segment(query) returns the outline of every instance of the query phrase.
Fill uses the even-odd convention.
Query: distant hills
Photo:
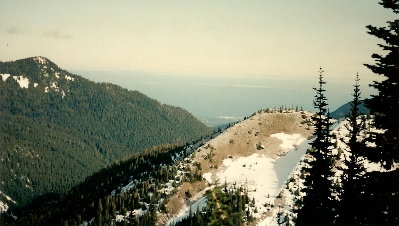
[[[339,108],[332,112],[330,114],[331,117],[337,119],[343,118],[348,116],[350,112],[351,107],[350,103],[352,102],[349,102],[345,104],[339,107]],[[367,114],[370,112],[370,108],[369,110],[364,104],[364,100],[363,102],[362,100],[358,107],[359,109],[359,113],[362,114]]]
[[[35,197],[48,193],[63,193],[102,167],[126,156],[154,146],[165,144],[185,144],[210,134],[211,130],[184,109],[162,104],[136,91],[131,91],[109,83],[94,83],[80,76],[65,71],[49,60],[43,57],[35,57],[9,62],[0,62],[0,201],[11,206],[21,206],[29,202]]]

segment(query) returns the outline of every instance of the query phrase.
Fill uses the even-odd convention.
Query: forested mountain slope
[[[350,102],[349,102],[345,104],[339,107],[339,108],[332,112],[330,114],[331,117],[337,119],[344,118],[349,116],[351,107]],[[360,101],[360,103],[358,107],[360,115],[361,114],[365,114],[363,115],[369,114],[370,110],[370,109],[365,106],[364,101]]]
[[[187,143],[209,134],[211,130],[189,113],[181,108],[164,105],[136,91],[131,91],[109,83],[95,83],[79,76],[63,70],[49,60],[43,57],[34,57],[10,62],[0,62],[0,192],[0,201],[9,205],[24,205],[35,197],[49,192],[60,193],[64,192],[105,165],[132,153],[140,151],[153,146],[169,143]],[[6,194],[11,200],[7,199]]]

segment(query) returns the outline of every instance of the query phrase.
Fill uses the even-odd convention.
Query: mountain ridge
[[[330,114],[331,117],[337,119],[344,118],[348,116],[349,116],[351,107],[351,102],[348,102],[342,105],[332,112]],[[361,114],[367,115],[370,111],[370,109],[365,106],[364,100],[361,100],[359,106],[358,105],[359,113]]]
[[[127,155],[158,145],[170,143],[188,143],[210,134],[211,130],[188,112],[181,108],[162,104],[158,101],[152,99],[137,91],[131,91],[109,83],[95,83],[60,68],[56,64],[44,57],[33,57],[9,62],[0,62],[0,134],[0,146],[4,151],[1,155],[1,173],[0,190],[17,202],[17,204],[8,201],[2,196],[0,200],[11,205],[23,205],[37,196],[50,192],[61,193],[66,191],[74,185],[105,165],[122,158]]]

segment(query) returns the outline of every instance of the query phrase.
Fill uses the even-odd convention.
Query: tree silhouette
[[[366,103],[374,117],[374,126],[376,130],[370,132],[370,141],[375,144],[367,148],[367,156],[369,161],[380,163],[385,170],[368,172],[364,177],[364,181],[366,189],[363,207],[367,204],[368,208],[364,208],[365,220],[362,224],[373,225],[399,225],[399,171],[394,164],[399,162],[399,81],[399,20],[387,21],[388,27],[381,27],[367,26],[368,33],[384,41],[384,44],[378,44],[386,54],[371,54],[375,61],[375,65],[365,64],[372,72],[383,77],[379,81],[375,81],[370,85],[378,91],[378,95],[373,95]],[[395,14],[399,13],[399,0],[382,0],[379,4],[386,8],[392,9]]]
[[[312,149],[308,151],[311,157],[312,157],[308,167],[304,168],[306,176],[304,184],[305,186],[302,191],[306,193],[302,203],[302,207],[298,210],[297,225],[328,225],[333,223],[334,216],[333,205],[333,200],[331,195],[332,187],[332,178],[333,174],[331,170],[332,164],[331,148],[332,144],[330,140],[330,117],[327,108],[327,99],[324,93],[326,91],[323,87],[326,83],[323,79],[323,71],[320,67],[319,76],[319,87],[314,89],[316,92],[315,98],[313,104],[317,111],[312,118],[314,122],[315,130],[315,139],[312,143]]]
[[[388,27],[376,27],[367,25],[368,33],[380,39],[384,40],[385,44],[377,44],[383,50],[388,52],[385,56],[373,53],[371,57],[375,59],[375,65],[365,64],[373,73],[384,76],[383,81],[375,81],[370,85],[379,91],[377,95],[373,95],[366,103],[374,115],[374,125],[377,129],[385,131],[384,133],[377,132],[372,134],[373,140],[376,146],[371,152],[370,160],[381,163],[385,169],[390,169],[394,163],[399,161],[399,73],[399,21],[397,18],[394,22],[388,21]],[[399,0],[383,0],[380,4],[386,8],[391,8],[396,14],[399,13]]]
[[[337,212],[338,216],[337,224],[344,225],[357,225],[362,215],[362,208],[359,206],[362,195],[363,188],[359,181],[365,171],[362,161],[365,147],[364,142],[358,140],[359,134],[364,122],[358,120],[360,115],[358,106],[360,105],[360,92],[359,77],[357,73],[355,80],[353,99],[350,104],[351,108],[349,116],[347,119],[349,125],[345,127],[349,130],[349,141],[342,140],[346,143],[349,148],[349,156],[344,156],[343,164],[344,166],[339,168],[342,170],[341,182],[342,183],[340,196],[339,194],[340,201]]]

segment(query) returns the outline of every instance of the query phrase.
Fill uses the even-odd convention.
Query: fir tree
[[[323,71],[320,67],[319,76],[319,87],[314,89],[316,92],[315,99],[313,103],[317,111],[312,118],[314,122],[315,130],[315,139],[312,143],[312,149],[308,152],[312,158],[305,170],[307,175],[304,183],[305,187],[303,190],[306,194],[302,203],[302,207],[298,210],[297,225],[328,225],[332,224],[334,218],[333,201],[331,193],[332,189],[332,180],[331,178],[333,174],[331,170],[332,166],[332,159],[330,147],[332,146],[330,139],[330,118],[327,108],[327,99],[324,93],[326,90],[322,87],[326,84],[323,78]]]
[[[369,161],[380,163],[387,171],[376,171],[368,172],[364,177],[365,188],[366,186],[364,205],[367,204],[369,208],[364,208],[364,213],[367,217],[363,223],[369,225],[399,225],[399,170],[394,167],[399,161],[399,80],[399,20],[387,21],[388,27],[381,27],[367,26],[368,33],[384,41],[386,43],[377,45],[387,54],[373,54],[372,57],[375,61],[375,65],[365,64],[372,72],[383,77],[379,81],[375,81],[370,85],[378,91],[378,95],[373,95],[366,103],[374,117],[374,126],[378,132],[370,132],[371,141],[376,146],[368,147],[367,156]],[[379,4],[386,8],[392,9],[395,14],[399,13],[399,0],[382,0]]]
[[[359,181],[364,173],[364,169],[362,161],[365,146],[363,142],[358,140],[358,138],[363,122],[358,122],[359,115],[360,93],[359,77],[357,73],[354,87],[353,100],[350,104],[351,108],[348,120],[349,125],[346,127],[349,132],[349,141],[345,142],[349,148],[349,156],[345,156],[343,161],[344,167],[339,167],[342,171],[341,181],[342,183],[340,197],[340,202],[338,206],[338,224],[343,225],[355,225],[359,223],[359,219],[362,214],[362,209],[359,205],[363,189]]]
[[[385,77],[382,81],[375,81],[370,86],[374,87],[378,91],[378,95],[374,95],[366,102],[371,111],[374,115],[374,126],[378,129],[386,131],[383,133],[374,133],[373,136],[376,147],[371,151],[370,160],[381,162],[386,169],[390,169],[394,163],[399,161],[399,73],[399,21],[397,18],[394,22],[388,21],[388,27],[376,27],[368,25],[368,33],[379,38],[384,40],[385,44],[379,44],[379,47],[388,52],[385,56],[378,54],[373,54],[372,57],[376,61],[375,65],[365,64],[372,72]],[[384,0],[379,3],[384,7],[392,9],[396,14],[399,13],[399,0]]]

